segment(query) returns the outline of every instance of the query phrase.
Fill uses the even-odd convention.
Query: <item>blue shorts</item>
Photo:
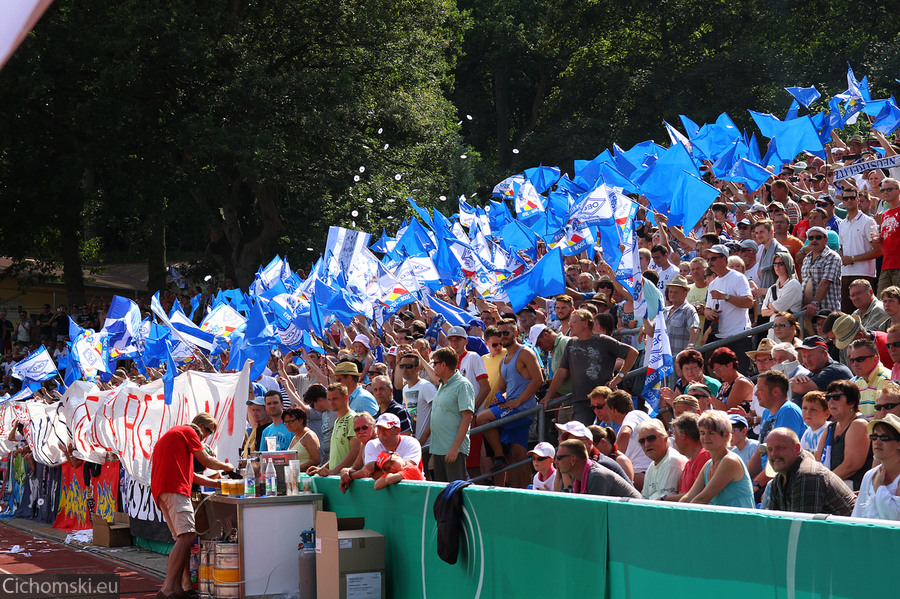
[[[499,427],[501,443],[506,447],[512,444],[517,444],[526,448],[528,447],[528,438],[531,424],[534,420],[534,416],[519,419],[507,425]],[[493,415],[498,420],[503,417],[521,412],[521,408],[511,409],[506,409],[501,405],[495,405],[490,408]]]

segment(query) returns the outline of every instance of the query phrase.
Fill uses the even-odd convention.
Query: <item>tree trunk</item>
[[[59,219],[60,235],[62,242],[60,246],[60,254],[63,265],[63,280],[67,293],[69,307],[86,303],[83,267],[81,256],[81,246],[82,232],[79,225],[82,219],[73,216],[61,214]],[[81,202],[74,198],[70,205],[73,211],[80,212]]]
[[[502,62],[495,67],[494,84],[497,140],[498,164],[505,171],[511,164],[510,130],[508,109],[509,97],[509,76],[507,66]]]

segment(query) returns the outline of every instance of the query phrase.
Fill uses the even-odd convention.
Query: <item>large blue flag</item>
[[[515,313],[523,308],[537,295],[550,296],[565,293],[565,278],[563,266],[563,257],[561,249],[557,248],[550,251],[535,264],[533,268],[522,275],[505,283],[503,288]]]
[[[812,86],[807,88],[797,87],[789,87],[783,88],[789,93],[801,104],[807,108],[820,97],[820,93]]]

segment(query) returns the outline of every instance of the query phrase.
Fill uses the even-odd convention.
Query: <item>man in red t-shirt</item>
[[[233,465],[219,461],[204,450],[202,440],[213,434],[217,428],[217,423],[209,413],[201,412],[192,421],[190,425],[175,426],[162,435],[154,447],[151,460],[151,492],[176,542],[168,557],[166,577],[161,590],[157,594],[157,599],[170,599],[192,589],[189,564],[190,550],[196,539],[196,531],[194,527],[194,513],[190,495],[194,479],[193,464],[194,457],[208,469],[230,471],[234,469]]]
[[[883,253],[882,269],[878,282],[878,294],[888,287],[900,285],[900,183],[897,179],[887,178],[881,181],[880,190],[888,208],[882,215],[881,227],[880,231]]]

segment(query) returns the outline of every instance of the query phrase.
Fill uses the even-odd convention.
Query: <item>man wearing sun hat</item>
[[[664,309],[666,323],[672,355],[676,356],[684,349],[695,346],[700,334],[700,326],[699,317],[693,305],[686,301],[687,296],[690,286],[686,278],[681,275],[677,275],[665,285],[666,297],[671,304]]]
[[[819,309],[828,309],[834,311],[840,310],[841,305],[840,282],[841,278],[842,262],[840,255],[826,245],[828,233],[824,227],[815,226],[808,229],[807,236],[810,251],[803,261],[801,281],[804,287],[804,309],[810,319]]]
[[[377,401],[373,395],[358,384],[361,374],[358,366],[356,362],[352,360],[346,360],[338,363],[334,369],[334,375],[336,380],[347,387],[350,400],[350,408],[354,413],[368,412],[373,416],[378,413],[378,406]]]

